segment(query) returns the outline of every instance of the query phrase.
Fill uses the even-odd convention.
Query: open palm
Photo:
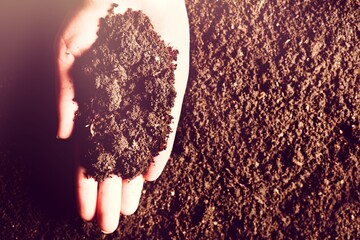
[[[146,173],[138,176],[130,181],[114,175],[101,182],[97,182],[91,178],[87,178],[84,170],[80,165],[77,170],[77,183],[76,187],[80,216],[85,220],[92,220],[97,214],[98,224],[103,232],[108,233],[114,232],[118,225],[120,213],[127,215],[135,212],[138,206],[144,181],[152,181],[158,178],[170,156],[175,137],[176,129],[179,120],[183,98],[187,83],[189,64],[189,31],[187,14],[184,0],[85,0],[70,16],[63,28],[57,43],[57,70],[59,82],[58,95],[58,105],[59,123],[57,137],[65,139],[71,136],[74,125],[74,116],[78,106],[74,100],[75,92],[70,70],[76,59],[89,49],[96,40],[100,17],[105,17],[113,2],[119,5],[113,10],[118,13],[124,13],[127,9],[140,10],[148,16],[156,31],[166,43],[179,51],[175,76],[175,88],[178,93],[171,113],[175,120],[171,125],[172,131],[169,136],[167,148],[156,157]]]

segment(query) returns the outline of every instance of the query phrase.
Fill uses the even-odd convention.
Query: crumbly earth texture
[[[159,179],[145,184],[138,209],[133,215],[120,217],[119,228],[112,234],[104,236],[95,222],[83,222],[71,206],[73,181],[73,157],[73,142],[60,142],[55,140],[56,122],[50,125],[51,119],[56,119],[56,111],[51,118],[49,114],[55,107],[55,100],[49,101],[52,94],[50,76],[49,55],[40,59],[39,55],[51,52],[53,45],[52,38],[43,38],[44,44],[35,47],[30,37],[38,39],[40,35],[32,33],[26,40],[30,64],[27,69],[15,68],[15,73],[24,72],[16,80],[23,84],[14,85],[13,81],[1,89],[14,89],[16,99],[26,99],[16,104],[7,97],[0,104],[11,104],[13,113],[23,113],[5,129],[15,133],[12,148],[8,137],[0,147],[0,239],[197,239],[300,239],[349,240],[360,239],[360,52],[360,14],[359,1],[351,0],[186,0],[190,23],[191,43],[191,61],[189,78],[172,155]],[[51,9],[57,0],[43,2]],[[8,119],[12,111],[7,111],[1,117]],[[34,21],[41,18],[29,17],[22,21]],[[13,23],[18,21],[1,21],[0,25]],[[39,7],[39,15],[48,13]],[[44,213],[40,212],[46,205],[50,206]],[[30,178],[26,174],[36,171]],[[47,216],[57,211],[59,215]],[[2,130],[0,139],[6,136]]]
[[[74,70],[74,79],[76,94],[75,100],[80,104],[75,118],[76,135],[82,145],[80,149],[82,164],[86,167],[88,175],[98,180],[102,180],[111,174],[115,174],[127,179],[144,172],[157,154],[165,148],[168,136],[171,130],[169,126],[172,119],[170,113],[176,94],[174,87],[174,74],[177,51],[166,45],[155,31],[148,17],[140,11],[133,11],[129,9],[123,14],[115,14],[111,10],[108,16],[101,20],[97,41],[87,53],[77,60]]]

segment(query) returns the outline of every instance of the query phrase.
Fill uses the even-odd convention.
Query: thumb
[[[77,103],[74,100],[75,94],[74,85],[70,75],[70,70],[75,60],[75,56],[70,52],[62,38],[58,46],[57,65],[58,87],[58,115],[59,121],[57,134],[57,138],[64,139],[69,138],[73,130],[74,124],[74,117],[78,107]]]

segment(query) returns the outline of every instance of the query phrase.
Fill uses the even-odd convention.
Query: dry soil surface
[[[1,139],[0,146],[0,239],[158,239],[360,239],[360,139],[359,118],[360,102],[359,1],[335,1],[261,0],[257,1],[211,0],[187,0],[187,6],[190,20],[191,42],[191,61],[189,81],[172,157],[160,178],[155,183],[146,183],[137,212],[130,216],[121,216],[120,225],[116,233],[106,236],[101,234],[94,223],[84,223],[76,216],[73,189],[73,177],[72,142],[59,142],[54,139],[56,124],[55,97],[51,48],[59,22],[71,2],[44,4],[41,10],[48,9],[46,14],[36,8],[26,16],[36,16],[31,25],[26,18],[6,24],[2,21],[2,32],[10,26],[33,26],[19,29],[13,36],[28,36],[14,42],[11,37],[3,39],[2,49],[11,53],[6,59],[3,54],[0,63],[5,62],[0,80]],[[5,9],[15,12],[17,0]],[[14,43],[18,51],[5,48]],[[58,21],[44,21],[52,16]]]

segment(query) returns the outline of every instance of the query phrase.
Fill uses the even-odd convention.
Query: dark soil
[[[187,1],[191,34],[191,56],[190,77],[172,156],[160,178],[155,183],[146,183],[137,212],[130,216],[121,216],[119,228],[114,234],[103,236],[94,223],[83,223],[76,215],[68,182],[72,175],[71,143],[51,141],[55,135],[56,126],[48,115],[55,107],[55,100],[42,85],[49,86],[49,74],[43,70],[48,58],[44,57],[36,61],[42,67],[28,72],[34,64],[25,65],[26,74],[13,77],[23,84],[4,84],[8,90],[5,98],[36,96],[41,100],[54,99],[36,118],[32,117],[37,105],[23,101],[10,103],[18,108],[9,108],[7,103],[2,107],[12,114],[4,116],[5,136],[9,136],[1,146],[0,177],[0,235],[2,239],[120,239],[360,239],[360,131],[359,127],[360,97],[359,3],[355,1],[316,1],[265,0],[261,1],[204,0],[200,1]],[[30,79],[40,87],[34,92],[21,91]],[[51,46],[53,38],[40,35]],[[22,125],[25,120],[33,126],[30,130]],[[9,121],[16,117],[24,117],[19,121]],[[38,54],[37,48],[30,53]],[[61,201],[56,201],[59,194]],[[45,202],[49,207],[42,207]]]
[[[90,50],[79,58],[75,65],[74,78],[76,97],[79,107],[75,118],[78,142],[82,144],[82,153],[80,158],[87,171],[88,175],[98,180],[103,180],[111,174],[116,174],[126,179],[131,178],[146,171],[154,157],[165,148],[168,136],[171,130],[169,126],[172,119],[170,114],[176,94],[174,87],[174,74],[177,51],[166,45],[154,30],[147,16],[139,11],[132,11],[130,9],[123,14],[115,14],[111,11],[107,17],[101,21],[97,40]]]

